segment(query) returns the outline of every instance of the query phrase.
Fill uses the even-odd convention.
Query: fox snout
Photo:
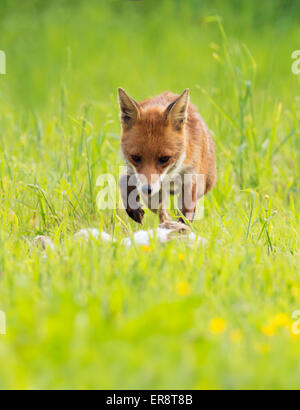
[[[138,189],[140,190],[142,194],[146,196],[150,196],[155,194],[160,191],[161,185],[161,176],[158,174],[153,174],[145,173],[145,174],[141,172],[140,174],[137,174],[138,185]]]
[[[143,194],[146,195],[151,195],[152,193],[152,189],[151,185],[145,184],[147,185],[143,185],[141,189]]]

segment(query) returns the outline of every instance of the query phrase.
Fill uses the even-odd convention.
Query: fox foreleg
[[[152,196],[147,196],[142,194],[142,197],[144,202],[147,206],[150,211],[158,215],[159,217],[160,223],[165,223],[163,222],[171,221],[171,217],[168,211],[167,207],[167,203],[166,199],[164,202],[162,193],[161,191],[156,194]]]
[[[168,204],[168,199],[163,197],[165,196],[163,195],[162,194],[161,202],[158,213],[160,219],[160,223],[159,227],[165,229],[169,229],[177,232],[178,233],[184,233],[190,230],[188,226],[180,222],[173,221],[167,208]]]
[[[140,197],[137,188],[137,183],[136,179],[134,175],[124,174],[126,175],[121,176],[119,183],[120,190],[123,202],[127,213],[131,219],[140,224],[142,224],[143,218],[145,213],[142,207],[140,201]]]

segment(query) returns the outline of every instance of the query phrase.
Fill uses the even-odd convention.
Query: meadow
[[[299,356],[300,340],[296,330],[300,303],[300,220],[300,76],[292,73],[292,51],[300,49],[300,6],[298,1],[147,0],[54,1],[26,0],[22,2],[2,0],[0,6],[0,49],[6,53],[6,75],[0,75],[0,310],[6,314],[6,335],[0,335],[0,389],[100,388],[105,389],[203,389],[300,388]],[[162,245],[154,239],[149,246],[125,248],[120,241],[140,229],[122,210],[98,210],[96,178],[103,173],[120,174],[120,130],[117,89],[120,85],[138,101],[167,90],[179,93],[189,86],[192,101],[199,109],[216,141],[219,179],[216,188],[206,197],[204,218],[193,225],[194,232],[208,241],[206,246],[190,246],[180,239]],[[116,239],[113,244],[95,240],[77,241],[72,236],[81,229],[89,227],[106,231]],[[37,234],[52,237],[55,248],[43,250],[33,242]],[[158,219],[147,210],[143,230],[157,227]]]

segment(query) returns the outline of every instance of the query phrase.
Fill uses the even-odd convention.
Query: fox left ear
[[[131,128],[138,119],[140,115],[140,108],[138,103],[130,97],[129,96],[122,88],[119,88],[118,91],[119,102],[121,113],[121,120],[122,124],[128,128]]]
[[[180,131],[185,123],[187,119],[187,113],[189,102],[189,89],[186,89],[175,101],[168,106],[166,112],[167,118],[171,123],[174,129]]]

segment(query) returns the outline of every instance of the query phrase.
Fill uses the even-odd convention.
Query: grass
[[[0,309],[6,313],[7,334],[0,337],[0,388],[13,388],[300,388],[299,365],[300,339],[291,334],[292,313],[300,309],[299,216],[300,144],[299,77],[291,73],[291,53],[299,47],[299,2],[246,2],[237,9],[235,1],[142,1],[54,1],[49,5],[44,2],[26,0],[20,8],[6,1],[1,2],[1,48],[7,55],[7,75],[0,78]],[[168,89],[178,92],[190,87],[192,101],[196,104],[213,133],[217,146],[219,181],[214,191],[205,198],[205,218],[194,225],[195,231],[208,240],[208,246],[196,249],[176,241],[162,246],[153,241],[150,247],[126,249],[119,242],[139,229],[122,211],[99,211],[96,205],[98,176],[103,173],[118,175],[120,164],[119,122],[116,89],[121,85],[138,100]],[[118,240],[113,244],[92,241],[79,243],[73,240],[74,233],[85,227],[104,229]],[[34,237],[41,234],[52,236],[56,249],[43,252],[32,244]],[[147,211],[145,229],[158,225],[156,218]]]

